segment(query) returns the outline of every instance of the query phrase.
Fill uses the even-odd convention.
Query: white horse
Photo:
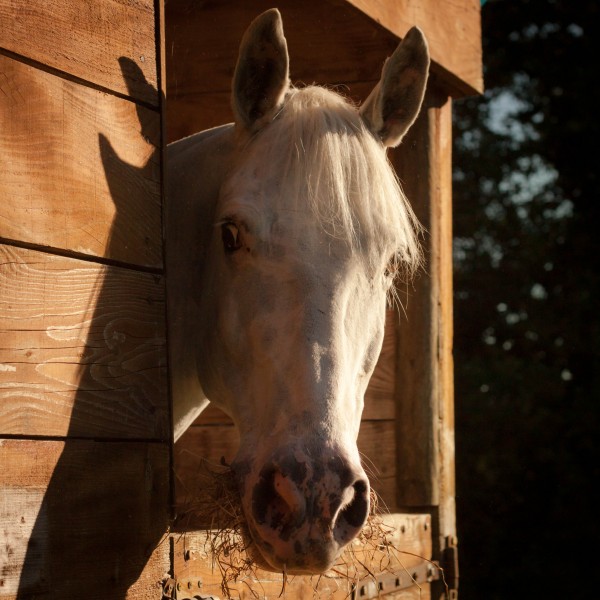
[[[428,45],[419,29],[412,28],[384,67],[382,78],[360,110],[332,91],[313,86],[297,90],[289,83],[288,54],[279,12],[273,9],[256,18],[243,37],[233,83],[234,123],[202,132],[168,146],[167,265],[175,439],[179,437],[211,400],[231,416],[239,431],[241,444],[233,465],[256,562],[264,568],[292,573],[320,573],[331,567],[344,546],[358,534],[369,512],[369,482],[361,465],[356,443],[366,388],[381,349],[387,297],[397,268],[413,269],[418,262],[417,223],[385,155],[385,147],[397,145],[420,111],[429,67]]]

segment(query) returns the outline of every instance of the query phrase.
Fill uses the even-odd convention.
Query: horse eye
[[[233,252],[241,248],[241,242],[240,238],[239,229],[235,224],[229,222],[221,225],[222,240],[225,251],[229,252]]]

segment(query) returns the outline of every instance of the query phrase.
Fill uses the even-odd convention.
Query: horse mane
[[[421,228],[401,188],[400,183],[379,142],[368,129],[355,107],[340,94],[319,86],[309,86],[302,88],[291,88],[282,109],[272,123],[260,132],[262,158],[266,164],[279,164],[278,178],[282,193],[297,206],[308,203],[326,231],[337,238],[344,239],[356,250],[374,243],[379,250],[395,255],[394,268],[412,274],[420,264],[421,254],[418,238]]]

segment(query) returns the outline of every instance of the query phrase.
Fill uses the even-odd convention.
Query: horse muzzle
[[[359,534],[368,516],[370,491],[368,480],[361,466],[344,457],[344,453],[328,447],[309,451],[295,446],[277,452],[258,469],[236,469],[245,514],[253,545],[252,558],[263,568],[273,571],[284,571],[290,574],[317,574],[328,570],[335,562],[344,547]]]

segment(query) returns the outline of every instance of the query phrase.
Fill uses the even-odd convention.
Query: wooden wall
[[[0,0],[0,293],[0,521],[2,525],[0,598],[158,598],[156,583],[170,567],[168,543],[159,544],[169,525],[170,427],[166,371],[164,285],[161,232],[162,146],[155,4],[154,0],[77,2],[63,0],[16,2]]]

